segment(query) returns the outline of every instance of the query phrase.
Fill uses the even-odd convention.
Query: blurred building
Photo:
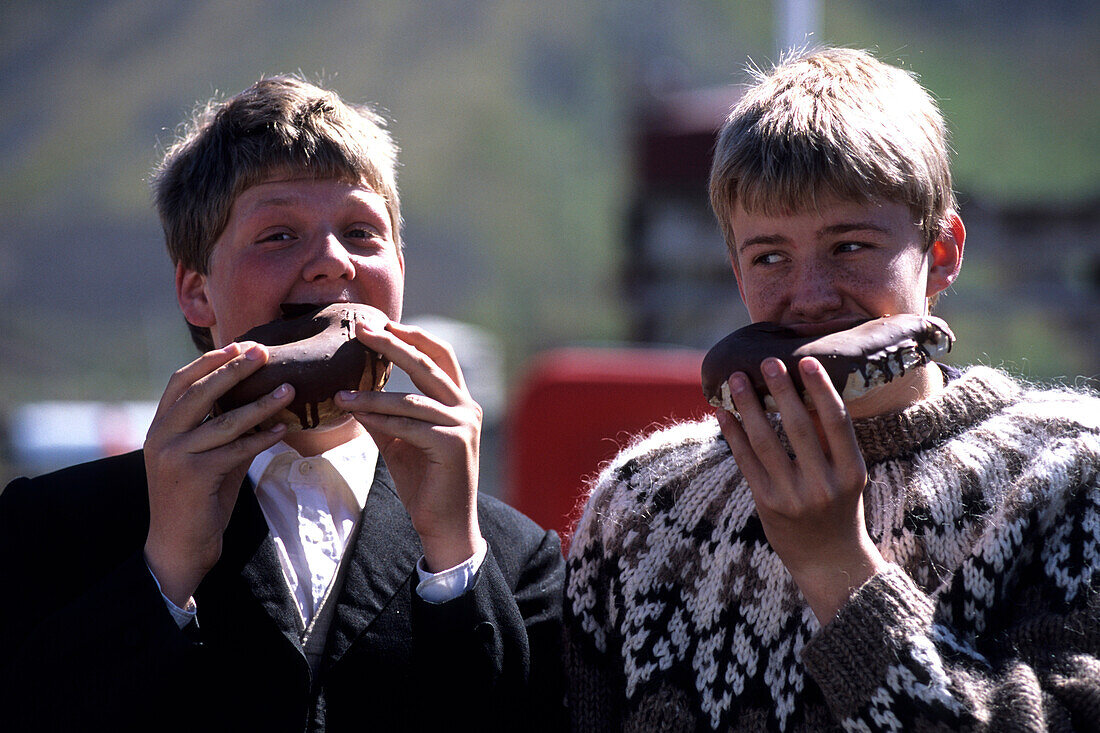
[[[631,338],[640,343],[666,343],[705,348],[735,328],[747,324],[748,317],[738,295],[723,239],[709,206],[707,183],[716,133],[738,96],[733,86],[654,94],[642,104],[633,143],[634,189],[628,212],[623,277],[625,298],[630,306]]]

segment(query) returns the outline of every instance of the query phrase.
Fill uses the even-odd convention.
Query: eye
[[[357,225],[347,230],[346,236],[353,239],[366,239],[380,238],[384,235],[375,227],[370,225]]]
[[[835,251],[839,253],[848,253],[855,252],[868,248],[867,244],[859,242],[842,242],[836,245]]]
[[[777,252],[771,252],[756,256],[752,260],[752,264],[765,266],[778,264],[782,262],[784,258],[782,254]]]
[[[291,232],[284,230],[276,230],[278,231],[269,232],[261,234],[257,241],[261,243],[277,243],[289,241],[295,237]]]

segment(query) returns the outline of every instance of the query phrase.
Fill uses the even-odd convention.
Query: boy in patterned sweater
[[[715,418],[674,426],[640,440],[615,459],[596,481],[570,545],[566,593],[567,649],[572,714],[576,730],[1097,730],[1100,722],[1100,401],[1095,394],[1031,386],[995,369],[927,364],[854,401],[843,403],[815,358],[797,364],[807,391],[803,401],[782,362],[769,358],[760,366],[779,413],[767,414],[743,373],[728,381],[736,414],[719,409]],[[923,314],[960,273],[965,233],[953,196],[943,118],[927,92],[907,73],[853,49],[821,49],[787,59],[757,78],[732,111],[719,136],[710,179],[711,202],[724,233],[739,290],[753,321],[778,321],[809,337],[841,330],[862,319],[901,313]]]

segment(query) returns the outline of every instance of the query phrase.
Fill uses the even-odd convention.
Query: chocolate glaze
[[[224,412],[255,401],[285,382],[295,388],[295,395],[287,410],[266,423],[287,422],[291,428],[310,429],[341,414],[331,402],[339,390],[381,390],[389,374],[391,364],[356,339],[354,326],[357,321],[385,321],[385,316],[370,306],[351,303],[339,303],[325,306],[306,304],[284,304],[284,317],[252,329],[239,337],[236,341],[253,341],[269,346],[269,360],[264,366],[236,385],[218,400],[218,408]],[[290,415],[297,419],[297,427],[289,420]]]
[[[703,359],[701,374],[704,395],[712,405],[728,407],[723,398],[722,386],[733,372],[744,371],[761,400],[768,396],[768,389],[759,368],[766,357],[777,357],[785,364],[795,386],[803,393],[804,389],[797,363],[805,356],[817,357],[842,398],[849,399],[861,394],[950,349],[954,337],[947,323],[936,317],[901,314],[863,321],[848,329],[819,337],[806,337],[785,326],[770,322],[757,322],[733,332],[713,346]],[[854,386],[850,377],[858,371],[864,379],[856,379]]]

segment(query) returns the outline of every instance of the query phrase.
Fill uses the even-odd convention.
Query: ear
[[[950,210],[945,217],[945,226],[939,239],[933,243],[929,251],[929,265],[927,282],[926,297],[932,298],[950,287],[957,278],[961,268],[966,232],[962,221],[956,212]]]
[[[215,325],[216,319],[205,288],[205,275],[187,267],[182,263],[178,263],[176,267],[175,282],[178,302],[185,319],[194,326],[209,328]]]

